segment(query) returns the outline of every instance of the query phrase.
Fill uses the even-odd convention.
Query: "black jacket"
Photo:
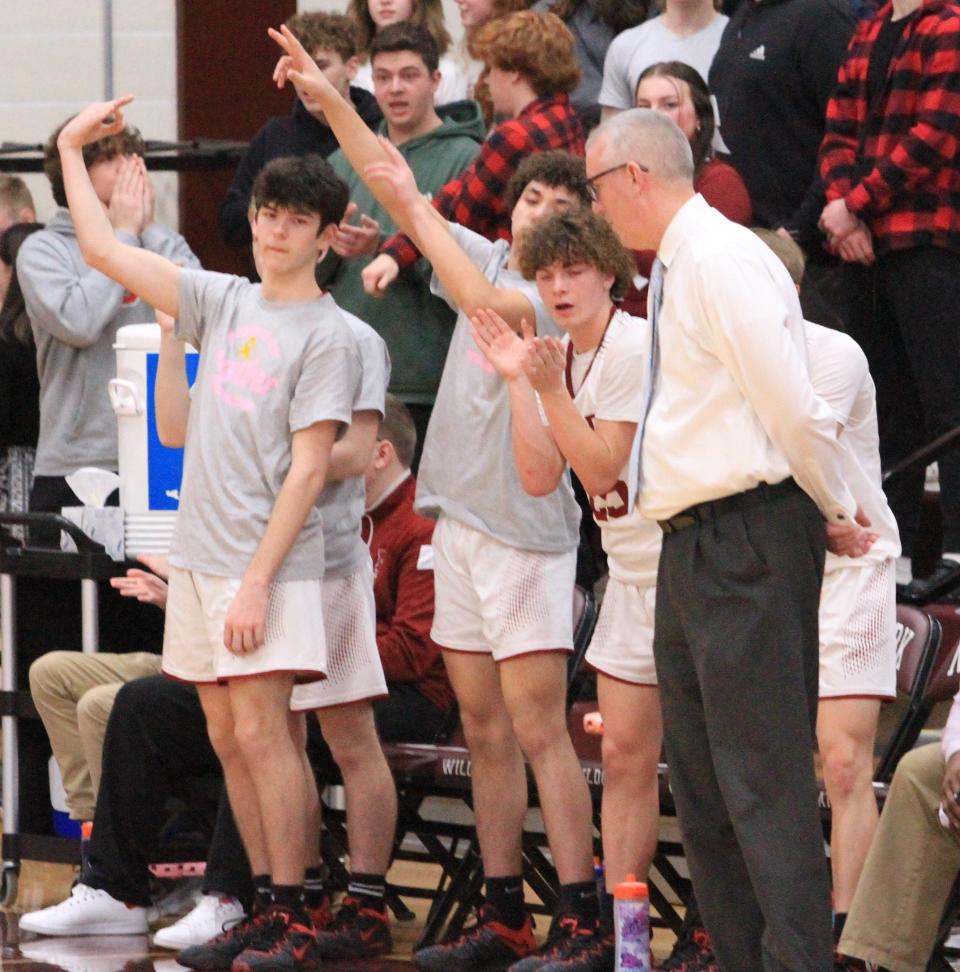
[[[824,129],[825,111],[856,20],[847,0],[743,0],[727,25],[710,71],[710,87],[717,99],[721,134],[750,195],[756,222],[772,229],[785,225],[812,255],[820,253],[821,236],[816,225],[825,202],[817,173],[817,156]]]
[[[315,152],[327,158],[339,145],[330,127],[320,122],[309,113],[297,97],[292,112],[289,116],[271,118],[254,137],[239,164],[232,184],[228,190],[220,207],[218,217],[221,236],[231,246],[247,246],[252,242],[248,218],[248,209],[255,178],[266,163],[275,158],[286,156],[300,156]],[[351,87],[350,94],[354,107],[371,129],[375,129],[383,117],[373,95],[364,89]]]

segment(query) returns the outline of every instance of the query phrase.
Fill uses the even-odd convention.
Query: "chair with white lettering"
[[[396,858],[430,863],[440,867],[440,877],[435,887],[394,886],[399,895],[433,899],[417,948],[458,935],[467,917],[480,904],[483,875],[478,843],[472,820],[470,756],[459,727],[447,739],[431,744],[388,744],[383,747],[398,787],[399,803]],[[572,705],[581,692],[583,660],[596,623],[597,605],[593,595],[577,585],[573,591],[574,649],[568,661],[568,705]],[[556,900],[556,884],[549,861],[525,834],[523,866],[525,878],[544,903],[534,910],[550,913]],[[428,798],[453,798],[456,803],[445,802],[447,812],[442,815],[425,812]]]

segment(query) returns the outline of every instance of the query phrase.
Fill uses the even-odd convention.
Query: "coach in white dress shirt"
[[[812,764],[818,683],[818,606],[827,533],[834,551],[859,555],[873,542],[863,515],[842,479],[836,417],[809,385],[802,315],[794,286],[778,258],[750,232],[724,218],[692,190],[693,167],[688,142],[672,122],[649,110],[624,112],[599,128],[588,143],[587,170],[597,210],[608,218],[626,246],[656,250],[664,268],[661,304],[649,307],[659,340],[659,366],[643,433],[640,504],[642,514],[662,522],[664,538],[659,570],[654,649],[661,691],[670,775],[694,886],[721,966],[731,972],[832,971],[830,897]]]

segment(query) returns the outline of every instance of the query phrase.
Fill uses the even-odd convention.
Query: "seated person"
[[[250,246],[251,236],[248,214],[254,181],[267,162],[281,156],[316,153],[326,157],[336,150],[338,144],[319,107],[309,99],[298,97],[289,116],[270,118],[254,137],[239,164],[232,183],[220,206],[218,217],[221,236],[227,244],[238,247]],[[368,92],[351,84],[358,67],[356,35],[352,21],[344,15],[311,10],[293,16],[286,22],[341,93],[349,97],[359,113],[372,128],[380,122],[381,114],[374,97]]]
[[[67,901],[22,917],[20,928],[46,935],[145,933],[150,902],[147,863],[158,833],[166,820],[164,804],[186,777],[220,775],[220,765],[207,739],[202,711],[194,687],[158,675],[125,684],[118,692],[104,742],[103,775],[96,808],[87,869]],[[388,399],[374,454],[365,475],[372,502],[363,521],[373,560],[378,646],[387,676],[388,697],[375,703],[374,712],[382,738],[394,741],[425,741],[432,738],[453,700],[438,648],[428,637],[433,614],[433,577],[429,546],[433,523],[412,513],[413,480],[408,467],[415,433],[401,403]],[[183,949],[209,940],[252,905],[254,887],[226,800],[222,800],[203,885],[204,896],[192,913],[155,935],[155,945]],[[308,880],[307,899],[313,915],[331,917],[317,871]],[[329,773],[329,758],[313,747],[310,761]]]
[[[70,818],[79,821],[91,821],[100,784],[104,735],[115,697],[121,686],[130,681],[160,672],[160,655],[152,652],[104,653],[85,654],[77,651],[50,651],[34,661],[29,670],[31,696],[46,730],[61,773]],[[148,571],[130,568],[125,577],[112,578],[110,584],[123,595],[165,609],[166,602],[166,557],[140,556]]]
[[[429,292],[429,265],[423,260],[401,274],[390,291],[390,301],[380,300],[365,293],[361,273],[370,263],[383,236],[393,234],[397,228],[385,209],[379,204],[339,150],[328,159],[336,172],[348,185],[351,202],[340,231],[325,259],[318,265],[317,282],[330,291],[339,306],[370,324],[388,345],[392,362],[391,389],[408,405],[416,422],[420,441],[424,436],[455,318],[446,304]],[[375,35],[370,48],[374,92],[385,119],[379,129],[407,158],[417,177],[420,191],[430,196],[462,172],[477,155],[486,132],[477,105],[467,101],[435,109],[435,98],[439,79],[437,45],[427,29],[408,22],[390,25]]]
[[[920,747],[905,755],[898,766],[848,914],[840,945],[840,952],[893,972],[925,972],[936,943],[944,911],[960,871],[960,693],[954,698],[941,743]],[[850,962],[840,968],[863,968]]]
[[[511,213],[506,201],[506,188],[519,163],[531,153],[554,149],[584,154],[584,132],[568,97],[581,76],[575,59],[573,36],[556,15],[521,11],[489,21],[473,38],[472,50],[485,61],[484,75],[496,115],[505,118],[490,133],[475,161],[459,176],[433,195],[433,205],[442,216],[491,240],[511,238]],[[377,258],[364,270],[364,284],[369,293],[382,294],[403,269],[413,266],[420,253],[407,237],[399,234],[387,241]]]

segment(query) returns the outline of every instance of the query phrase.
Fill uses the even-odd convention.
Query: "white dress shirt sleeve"
[[[802,351],[804,334],[791,334],[788,310],[764,263],[741,254],[713,253],[698,261],[696,284],[711,352],[721,361],[756,414],[768,437],[784,454],[796,481],[811,497],[829,522],[843,524],[852,523],[857,505],[842,477],[842,452],[837,440],[837,418],[832,410],[813,390]]]

